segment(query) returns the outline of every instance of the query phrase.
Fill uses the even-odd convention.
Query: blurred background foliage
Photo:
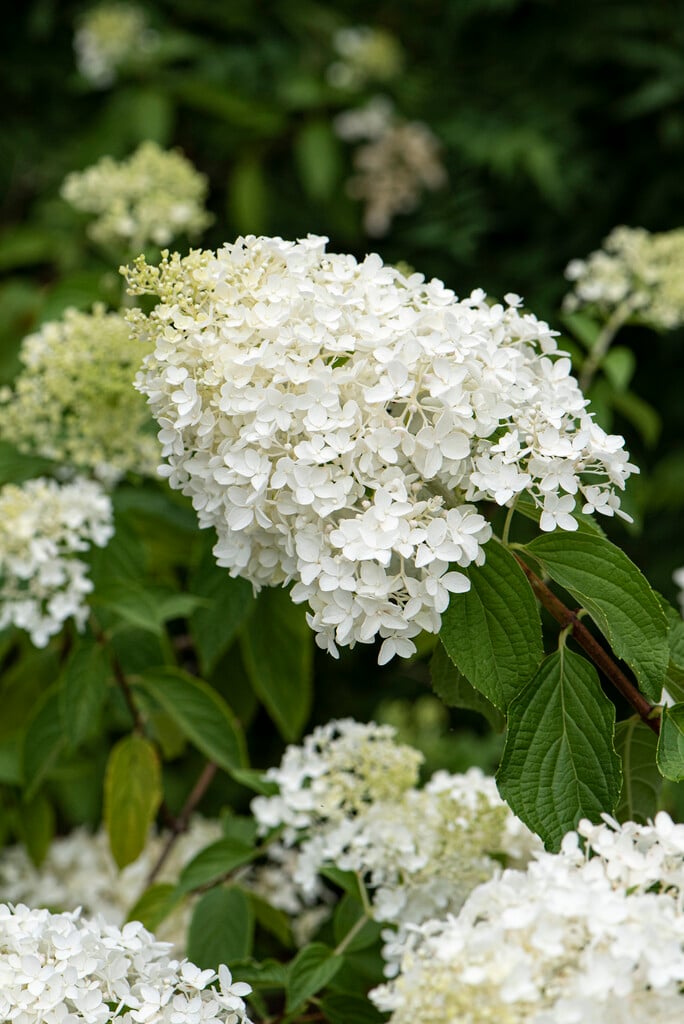
[[[212,224],[201,244],[212,248],[245,232],[297,238],[309,232],[329,235],[332,251],[368,252],[442,278],[460,295],[480,286],[496,297],[512,291],[522,294],[531,309],[560,329],[565,264],[592,251],[615,225],[623,223],[661,232],[681,225],[684,194],[684,4],[673,0],[577,0],[572,5],[545,0],[410,0],[400,3],[341,0],[333,4],[294,0],[168,0],[138,5],[148,20],[151,46],[121,63],[112,82],[97,87],[76,70],[74,30],[87,5],[60,0],[28,0],[4,11],[6,47],[0,75],[4,107],[0,171],[0,383],[9,383],[16,374],[18,345],[27,333],[68,306],[89,309],[95,300],[116,306],[122,293],[116,267],[87,242],[83,219],[58,196],[65,174],[88,167],[105,154],[122,159],[146,138],[181,150],[209,178]],[[637,522],[628,535],[617,525],[614,535],[657,587],[673,600],[672,570],[684,563],[681,510],[684,505],[684,415],[679,381],[684,331],[662,334],[627,326],[619,339],[635,356],[626,373],[605,374],[596,383],[599,414],[625,436],[642,473],[628,501]],[[383,236],[368,237],[361,204],[346,188],[353,171],[354,146],[336,133],[334,119],[378,96],[388,97],[400,118],[427,125],[438,141],[446,182],[423,192],[414,210],[396,216]],[[480,723],[481,718],[424,703],[414,715],[403,702],[426,690],[425,661],[377,671],[373,650],[348,651],[339,664],[320,657],[314,717],[381,715],[444,767],[496,764],[499,740],[472,750],[471,740],[445,764],[443,740],[451,725]],[[379,67],[342,84],[330,68],[341,60],[335,41],[340,31],[357,25],[383,30],[395,48],[392,74]],[[188,524],[170,523],[164,559],[148,545],[148,562],[173,564],[173,536],[182,548]],[[17,479],[21,471],[5,451],[0,467],[4,479]],[[240,711],[245,722],[257,711],[246,705]],[[123,517],[137,514],[131,498]],[[275,755],[261,750],[260,764]]]

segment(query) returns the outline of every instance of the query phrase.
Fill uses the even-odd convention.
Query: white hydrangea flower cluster
[[[227,967],[221,966],[218,973],[202,969],[187,961],[169,960],[167,943],[159,942],[137,922],[130,922],[120,929],[96,919],[81,918],[78,913],[51,914],[48,910],[1,904],[0,909],[0,1019],[25,1024],[106,1024],[113,1021],[123,1024],[249,1024],[243,997],[251,991],[249,984],[234,983]]]
[[[150,243],[160,246],[168,245],[177,235],[184,234],[193,237],[202,232],[212,219],[204,208],[208,180],[178,151],[164,150],[150,140],[142,143],[128,159],[118,162],[107,155],[82,172],[72,172],[65,179],[61,192],[63,198],[78,210],[97,216],[88,228],[89,235],[102,246],[136,254]]]
[[[111,855],[108,836],[103,829],[94,834],[82,827],[54,839],[40,867],[35,867],[23,846],[6,847],[0,854],[0,899],[14,904],[21,903],[34,908],[46,907],[54,910],[71,911],[81,907],[87,916],[99,916],[109,924],[123,926],[129,912],[147,887],[147,879],[165,846],[168,834],[164,832],[151,835],[142,853],[134,862],[119,870]],[[178,836],[155,881],[160,882],[176,882],[180,871],[196,854],[223,835],[220,823],[196,816],[191,821],[187,831]],[[156,930],[156,938],[172,943],[176,955],[184,955],[187,931],[192,911],[192,902],[186,901],[170,913]]]
[[[424,190],[434,191],[446,185],[447,175],[440,158],[440,142],[424,122],[407,120],[396,113],[390,100],[378,95],[363,108],[344,112],[335,118],[334,127],[340,138],[350,142],[363,142],[353,154],[354,173],[347,183],[347,191],[351,197],[365,203],[363,225],[368,235],[379,238],[387,233],[395,216],[412,212],[418,206]]]
[[[371,894],[373,918],[399,926],[399,933],[387,932],[384,954],[391,973],[405,928],[441,913],[457,911],[473,888],[499,870],[500,862],[524,864],[541,843],[509,810],[499,796],[494,781],[475,768],[460,776],[438,771],[422,790],[416,787],[421,754],[395,742],[393,727],[342,720],[318,727],[299,747],[289,746],[279,767],[269,770],[267,777],[279,784],[279,795],[254,798],[251,807],[262,833],[284,824],[283,843],[299,850],[291,875],[304,892],[315,892],[321,868],[329,865],[359,874]]]
[[[362,89],[370,81],[388,81],[394,78],[401,72],[403,64],[403,52],[400,44],[394,35],[382,28],[366,26],[353,26],[338,30],[333,36],[332,43],[338,57],[327,69],[327,80],[336,88],[352,90]]]
[[[481,290],[460,301],[439,281],[402,273],[371,254],[359,263],[351,256],[326,254],[324,238],[312,236],[298,242],[249,236],[214,252],[164,255],[160,267],[149,267],[141,257],[127,273],[132,294],[154,293],[162,300],[148,317],[136,309],[129,315],[139,337],[155,346],[137,380],[161,428],[159,435],[170,485],[191,497],[202,528],[215,527],[219,539],[213,550],[219,564],[259,586],[293,583],[292,600],[310,604],[309,620],[319,645],[336,655],[338,646],[383,639],[379,662],[414,653],[413,638],[422,630],[437,633],[451,593],[467,591],[470,582],[457,568],[483,563],[491,528],[472,502],[491,501],[506,506],[525,490],[542,510],[541,529],[577,528],[571,514],[583,497],[585,510],[611,515],[619,509],[618,490],[633,470],[620,437],[605,434],[585,410],[586,403],[565,359],[557,359],[554,333],[533,315],[521,313],[517,295],[490,306]]]
[[[401,972],[395,980],[374,990],[370,996],[380,1010],[391,1012],[390,1024],[437,1024],[446,1021],[479,1024],[484,1020],[507,1024],[672,1024],[681,1019],[684,1006],[684,908],[679,887],[674,894],[668,876],[674,872],[680,885],[684,868],[684,826],[674,826],[666,815],[660,815],[655,828],[643,829],[633,823],[596,827],[584,822],[581,829],[597,856],[587,859],[574,832],[566,837],[560,855],[540,853],[525,873],[510,870],[475,889],[458,915],[429,921],[405,934]],[[657,872],[669,862],[664,877]]]
[[[144,400],[134,390],[133,381],[141,359],[139,342],[134,339],[124,316],[96,305],[90,313],[68,308],[60,320],[45,323],[22,342],[20,357],[23,367],[12,388],[0,391],[1,435],[23,452],[40,455],[91,474],[110,487],[127,472],[154,475],[158,459],[158,447]]]
[[[610,315],[620,310],[625,318],[631,317],[658,330],[668,330],[684,325],[684,228],[653,234],[644,228],[616,227],[604,240],[601,249],[590,254],[586,260],[574,259],[567,265],[566,276],[573,284],[573,289],[564,300],[564,307],[571,312],[584,307],[593,307],[603,315]]]
[[[676,570],[673,574],[673,579],[676,585],[679,589],[679,601],[682,614],[684,617],[684,567],[683,567]]]
[[[85,11],[79,19],[74,38],[74,47],[77,67],[81,75],[96,88],[107,88],[116,80],[119,69],[124,65],[144,60],[154,49],[157,40],[156,33],[150,30],[145,13],[141,8],[133,4],[112,2],[100,4]]]
[[[93,588],[86,563],[74,555],[87,551],[93,545],[104,548],[114,532],[111,500],[98,484],[81,478],[62,486],[52,479],[38,478],[21,485],[8,484],[0,489],[0,629],[12,624],[28,632],[35,647],[44,647],[69,618],[73,618],[78,628],[82,628],[88,615],[85,597]]]

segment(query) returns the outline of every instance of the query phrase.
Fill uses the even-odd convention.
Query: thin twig
[[[660,730],[660,718],[654,714],[655,706],[650,704],[632,683],[580,620],[579,615],[567,607],[532,570],[517,553],[513,552],[539,601],[562,627],[571,631],[574,638],[604,674],[634,709],[646,725],[658,735]]]
[[[169,823],[171,833],[167,839],[161,852],[148,877],[147,886],[151,885],[154,881],[170,853],[179,836],[187,830],[190,818],[212,781],[217,771],[217,764],[208,761],[189,795],[179,815]]]

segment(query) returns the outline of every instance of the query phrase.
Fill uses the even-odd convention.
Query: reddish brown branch
[[[639,715],[643,722],[658,735],[660,730],[660,718],[653,714],[654,708],[632,683],[584,625],[575,612],[569,609],[530,568],[517,554],[513,552],[528,580],[538,600],[562,627],[570,629],[574,638],[577,642]]]
[[[167,839],[157,861],[149,874],[147,882],[148,887],[153,883],[171,851],[179,835],[187,831],[190,818],[212,781],[217,771],[217,765],[212,762],[207,762],[196,783],[188,797],[179,815],[170,822],[171,833]]]

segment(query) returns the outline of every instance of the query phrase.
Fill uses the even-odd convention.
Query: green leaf
[[[163,624],[173,619],[186,617],[204,603],[204,599],[198,596],[185,593],[175,593],[159,588],[146,588],[131,582],[114,581],[97,589],[93,602],[109,609],[127,623],[135,627],[149,631],[158,636],[164,635]]]
[[[243,891],[234,887],[217,887],[204,894],[196,905],[189,928],[187,950],[188,959],[202,968],[216,970],[220,964],[227,964],[251,954],[254,930],[254,914],[249,900]]]
[[[669,659],[668,624],[657,597],[640,571],[622,551],[606,539],[585,533],[556,532],[534,539],[526,549],[541,562],[549,576],[573,595],[587,611],[608,640],[616,655],[626,661],[633,670],[645,695],[656,703],[660,698]]]
[[[161,772],[159,761],[155,748],[148,740],[134,733],[119,741],[112,749],[106,769],[104,787],[104,819],[109,838],[111,851],[117,865],[122,868],[137,859],[145,846],[150,828],[162,799]]]
[[[250,985],[255,989],[265,988],[263,989],[286,988],[288,980],[288,965],[282,963],[273,959],[268,958],[260,962],[256,962],[251,958],[234,965],[236,977]]]
[[[333,992],[328,995],[322,1000],[321,1008],[325,1018],[331,1024],[380,1024],[386,1019],[370,1002],[367,998],[353,994]]]
[[[615,711],[613,704],[603,693],[596,671],[588,661],[564,648],[544,660],[535,677],[511,703],[508,716],[508,731],[501,765],[497,774],[500,792],[516,814],[542,837],[547,847],[557,851],[564,834],[573,829],[582,816],[597,822],[602,812],[612,813],[620,793],[620,763],[613,746]]]
[[[243,579],[230,577],[227,570],[217,566],[211,550],[207,549],[199,566],[190,581],[190,590],[207,600],[207,604],[195,610],[190,619],[190,629],[203,673],[209,675],[220,658],[233,642],[239,630],[255,606],[251,585]]]
[[[26,455],[5,441],[0,441],[0,486],[9,483],[21,483],[27,480],[50,472],[54,465],[49,460],[34,456]]]
[[[662,785],[662,779],[656,763],[657,739],[655,733],[636,716],[617,724],[615,738],[616,750],[622,761],[623,784],[619,801],[615,811],[615,816],[618,821],[634,821],[645,823],[654,817],[659,807],[659,796]]]
[[[339,142],[332,128],[330,118],[318,118],[308,122],[303,126],[295,140],[294,153],[302,183],[309,197],[315,200],[325,200],[330,198],[336,189],[339,180],[341,166]]]
[[[293,604],[285,590],[267,588],[260,593],[254,612],[247,622],[241,636],[243,659],[254,689],[284,738],[289,741],[298,740],[309,717],[312,699],[312,667],[313,663],[312,634],[306,622],[304,609]]]
[[[639,432],[645,444],[650,447],[656,446],[663,424],[661,417],[653,407],[639,396],[630,391],[611,395],[612,406],[633,425]]]
[[[276,938],[279,943],[286,948],[292,948],[293,941],[289,915],[283,911],[274,907],[266,900],[262,898],[252,891],[247,893],[250,900],[255,919],[259,926]]]
[[[434,691],[447,707],[458,707],[478,712],[486,718],[495,730],[502,731],[505,725],[505,718],[492,703],[470,684],[449,658],[442,644],[437,644],[430,662],[431,683]]]
[[[260,160],[248,155],[236,164],[231,175],[229,194],[229,215],[237,230],[243,234],[260,234],[264,230],[269,202],[269,192]]]
[[[664,777],[676,782],[684,782],[684,702],[663,708],[660,733],[657,748],[657,762],[659,770]]]
[[[148,671],[139,676],[137,684],[153,697],[193,744],[212,761],[228,772],[243,766],[245,759],[244,741],[239,725],[229,707],[220,695],[206,683],[179,669],[162,668]]]
[[[39,793],[31,800],[23,804],[20,809],[19,828],[21,837],[34,864],[39,867],[46,855],[55,833],[56,818],[53,806],[44,794]]]
[[[543,656],[540,615],[532,590],[514,556],[495,539],[486,546],[486,561],[483,566],[462,570],[471,580],[471,588],[466,594],[452,594],[447,612],[443,615],[440,638],[451,660],[470,683],[498,708],[505,711],[510,701],[530,679],[536,670]]]
[[[623,346],[615,346],[606,354],[600,366],[613,387],[619,392],[625,391],[634,374],[636,367],[636,357],[631,350]]]
[[[130,910],[127,916],[127,921],[139,921],[150,931],[154,932],[173,909],[178,905],[180,898],[174,885],[170,883],[158,883],[146,889]]]
[[[576,312],[574,313],[568,313],[561,316],[561,321],[585,347],[588,351],[592,349],[598,337],[601,328],[599,323],[585,313]]]
[[[76,747],[90,737],[98,728],[101,710],[106,696],[111,671],[106,652],[102,645],[92,640],[78,640],[62,674],[59,697],[62,728],[72,747]]]
[[[54,687],[45,694],[27,728],[23,748],[23,758],[24,796],[28,801],[34,796],[44,779],[49,776],[67,742],[62,726],[58,688]]]
[[[252,860],[258,853],[254,846],[231,838],[216,841],[201,851],[183,868],[178,881],[177,893],[185,893],[209,885],[223,878],[236,868]]]
[[[268,796],[273,796],[279,792],[279,785],[274,781],[267,779],[264,773],[255,769],[242,768],[235,769],[230,773],[235,781],[261,795]]]
[[[343,896],[335,910],[333,926],[335,941],[338,945],[343,942],[348,934],[366,914],[360,901],[352,895],[348,893]],[[367,918],[365,922],[351,940],[344,946],[345,954],[365,949],[376,943],[380,936],[383,926],[377,922]]]
[[[312,943],[300,951],[290,965],[288,975],[288,987],[286,1009],[290,1013],[302,1006],[309,998],[317,993],[331,981],[344,962],[343,957],[334,955],[333,950],[320,943]]]

